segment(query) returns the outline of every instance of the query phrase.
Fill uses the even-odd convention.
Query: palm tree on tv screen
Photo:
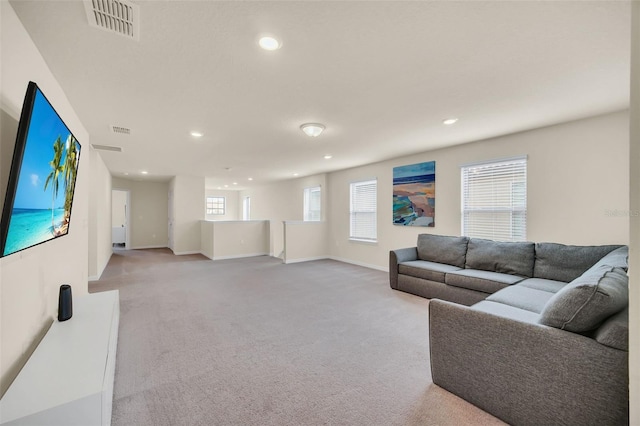
[[[52,220],[52,233],[55,234],[55,224],[54,220],[55,200],[57,196],[59,188],[59,179],[64,171],[64,166],[62,163],[62,158],[64,146],[59,135],[53,145],[54,155],[53,159],[49,162],[51,169],[51,171],[45,182],[44,188],[45,192],[49,183],[51,180],[52,200],[52,206],[51,210]]]
[[[78,155],[76,140],[73,135],[69,135],[66,142],[66,151],[67,151],[64,168],[65,200],[64,208],[66,217],[70,213],[77,172],[77,163]]]

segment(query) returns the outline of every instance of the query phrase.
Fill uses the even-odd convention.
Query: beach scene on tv
[[[36,93],[27,137],[3,255],[8,255],[59,236],[67,234],[69,225],[81,146],[38,89]]]

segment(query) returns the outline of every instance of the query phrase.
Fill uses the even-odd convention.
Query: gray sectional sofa
[[[626,246],[569,246],[552,243],[507,243],[480,239],[423,234],[418,237],[417,247],[390,251],[390,284],[392,288],[432,299],[429,304],[429,329],[432,379],[434,383],[513,425],[607,425],[628,424],[628,250]]]

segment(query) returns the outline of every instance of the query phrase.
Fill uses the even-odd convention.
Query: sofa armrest
[[[431,367],[433,382],[510,424],[526,425],[553,424],[628,424],[628,352],[605,346],[586,336],[538,324],[517,321],[441,300],[432,299],[429,304],[429,331]]]
[[[397,289],[398,285],[398,265],[403,262],[414,260],[418,260],[417,247],[409,247],[411,248],[406,248],[394,250],[391,250],[389,256],[389,271],[390,285],[392,289]]]

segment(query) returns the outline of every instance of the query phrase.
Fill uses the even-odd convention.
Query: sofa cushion
[[[625,351],[629,351],[629,335],[628,337],[629,328],[628,315],[629,311],[628,307],[618,313],[607,319],[595,332],[595,340],[604,345]]]
[[[545,279],[539,278],[528,278],[518,283],[518,286],[521,286],[541,290],[553,293],[556,293],[565,286],[568,284],[565,282]]]
[[[628,246],[622,246],[610,252],[603,257],[593,265],[590,269],[596,269],[602,266],[617,267],[621,268],[626,271],[628,270]]]
[[[534,247],[534,243],[528,242],[500,242],[489,240],[472,238],[469,240],[466,257],[465,268],[491,271],[528,277],[532,277],[533,273],[535,254]]]
[[[486,300],[511,306],[540,314],[549,300],[553,297],[555,293],[537,289],[521,286],[519,283],[518,285],[507,287],[489,296]]]
[[[554,243],[537,243],[535,246],[535,261],[533,277],[569,282],[577,278],[607,254],[622,246],[616,245],[594,246],[571,246]]]
[[[540,315],[533,312],[508,305],[491,301],[485,300],[472,305],[471,309],[514,320],[534,324],[538,323]]]
[[[555,294],[549,301],[542,312],[540,320],[542,324],[574,332],[585,332],[595,329],[603,320],[620,311],[628,305],[628,277],[623,269],[601,266],[600,268],[578,277]]]
[[[398,268],[400,274],[416,277],[439,282],[444,282],[446,272],[451,272],[461,270],[459,267],[451,265],[419,260],[415,261],[410,261],[401,263]]]
[[[470,269],[458,270],[460,271],[447,272],[445,276],[445,283],[450,285],[488,293],[494,293],[499,290],[522,280],[524,278],[518,276],[489,271]]]
[[[417,241],[418,259],[423,260],[452,265],[464,268],[465,264],[465,257],[467,250],[468,237],[462,237],[445,236],[428,234],[419,234]]]

